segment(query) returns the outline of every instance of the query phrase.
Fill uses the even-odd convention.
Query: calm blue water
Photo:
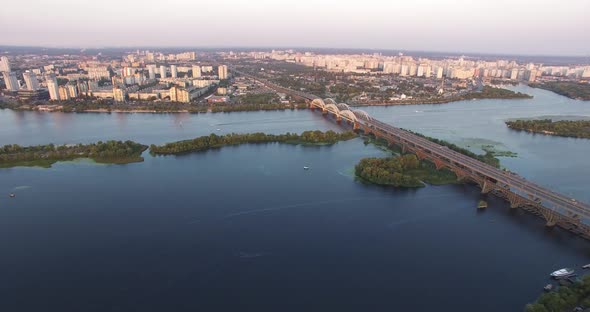
[[[479,213],[475,207],[481,196],[475,186],[428,187],[418,190],[398,190],[365,185],[354,180],[351,169],[360,158],[386,155],[381,151],[356,139],[327,147],[307,147],[275,144],[239,146],[181,156],[153,157],[146,154],[144,163],[124,165],[98,165],[87,161],[59,163],[50,169],[18,168],[0,170],[0,193],[16,192],[17,198],[0,197],[0,311],[223,311],[246,310],[275,311],[377,310],[414,311],[520,311],[527,302],[534,300],[548,280],[546,274],[558,268],[590,263],[589,243],[559,230],[547,231],[542,220],[519,211],[511,211],[503,201],[489,196],[489,209]],[[541,91],[525,89],[536,94],[535,101],[470,101],[437,106],[431,105],[366,109],[372,114],[400,126],[457,142],[470,138],[489,139],[500,142],[520,156],[501,160],[507,167],[546,185],[555,185],[582,198],[590,183],[584,161],[590,149],[588,141],[526,135],[505,130],[501,120],[511,117],[549,115],[590,115],[588,106]],[[0,144],[73,143],[112,139],[131,139],[148,144],[195,137],[213,132],[297,132],[314,129],[338,129],[335,125],[308,111],[266,112],[199,115],[105,114],[72,114],[16,112],[0,111]],[[312,170],[301,170],[307,164]]]

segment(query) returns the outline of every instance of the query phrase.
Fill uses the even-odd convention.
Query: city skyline
[[[363,1],[363,11],[349,2],[325,1],[317,4],[307,0],[279,3],[258,0],[255,4],[229,0],[213,3],[196,3],[179,0],[168,1],[165,5],[150,1],[135,1],[117,2],[109,0],[98,3],[86,3],[82,7],[69,0],[57,0],[50,3],[35,0],[25,3],[11,3],[11,10],[0,11],[0,27],[12,30],[4,33],[0,44],[15,46],[74,47],[80,48],[150,46],[175,47],[197,46],[208,47],[256,47],[267,48],[296,47],[401,50],[502,54],[586,56],[590,53],[590,42],[583,30],[590,28],[590,21],[583,16],[590,8],[590,2],[581,0],[569,1],[566,7],[555,1],[479,1],[475,3],[458,0],[383,3],[375,0]],[[43,22],[43,32],[38,26]]]

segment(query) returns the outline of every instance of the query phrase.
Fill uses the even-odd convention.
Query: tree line
[[[551,119],[544,119],[542,120],[523,120],[507,121],[505,122],[508,127],[512,129],[537,133],[567,137],[584,138],[590,138],[590,120],[586,120],[570,121],[566,120],[553,122]]]
[[[411,154],[387,158],[367,158],[361,159],[359,163],[355,166],[355,172],[356,176],[364,180],[375,184],[399,187],[406,187],[410,188],[415,187],[421,187],[425,185],[417,178],[406,173],[419,167],[420,162],[415,155]]]
[[[529,84],[529,86],[537,88],[545,89],[564,96],[574,99],[584,100],[586,101],[590,100],[590,84],[586,83],[570,82],[564,81],[562,82],[555,82],[533,83]]]
[[[211,135],[198,137],[194,139],[174,142],[158,146],[152,144],[150,147],[150,153],[154,155],[161,155],[178,154],[197,151],[202,151],[229,145],[265,143],[313,144],[333,144],[339,141],[348,140],[358,136],[354,132],[350,131],[338,133],[331,130],[324,132],[318,130],[314,131],[306,131],[300,134],[290,133],[276,135],[272,134],[259,133],[238,134],[234,133],[223,135],[209,134]]]

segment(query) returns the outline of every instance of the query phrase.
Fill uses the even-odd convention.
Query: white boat
[[[16,195],[14,193],[10,193],[9,196],[9,197],[14,198]]]
[[[303,169],[305,170],[309,170],[309,167],[308,166],[304,166]]]
[[[585,264],[587,265],[583,265],[582,268],[585,269],[586,269],[590,268],[590,264]]]
[[[557,278],[567,277],[574,274],[574,270],[570,268],[564,268],[553,272],[549,275],[552,277]]]

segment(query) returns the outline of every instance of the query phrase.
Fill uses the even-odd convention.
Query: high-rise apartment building
[[[46,82],[50,97],[51,100],[60,100],[58,83],[56,77],[54,73],[50,73],[46,75]]]
[[[149,64],[151,65],[147,65],[148,73],[148,75],[149,79],[155,79],[155,75],[156,65],[154,64]]]
[[[24,79],[28,90],[35,91],[40,89],[40,87],[36,74],[30,71],[28,71],[24,73],[23,76]]]
[[[3,72],[3,75],[7,90],[12,91],[18,91],[19,89],[19,84],[15,73],[13,72]]]
[[[59,94],[59,98],[62,100],[69,100],[70,98],[68,88],[64,86],[59,86],[58,90]]]
[[[166,66],[162,65],[160,67],[160,78],[166,78]]]
[[[171,77],[173,78],[177,78],[178,73],[177,68],[177,66],[175,65],[171,65],[170,67]]]
[[[6,56],[2,56],[1,58],[0,56],[0,72],[10,72],[11,70],[9,61],[7,57]]]
[[[228,70],[227,65],[220,65],[218,68],[218,76],[220,80],[223,80],[228,78]]]
[[[192,77],[195,78],[200,78],[201,76],[201,67],[197,65],[193,65],[192,68]]]

